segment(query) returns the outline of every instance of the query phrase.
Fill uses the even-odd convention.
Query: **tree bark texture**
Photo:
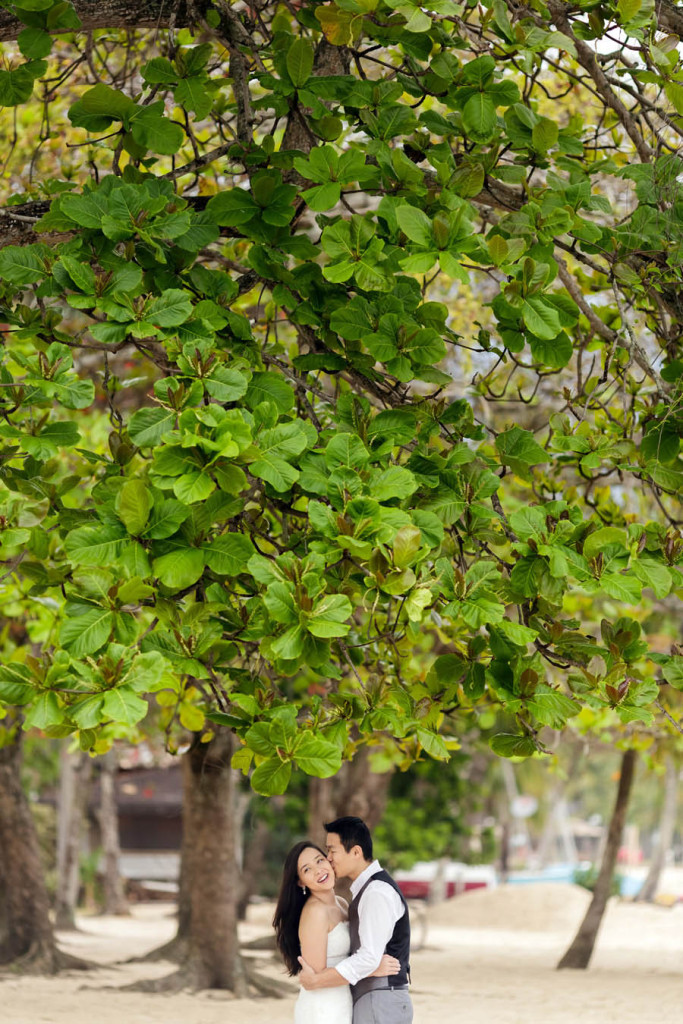
[[[38,971],[52,972],[57,969],[57,956],[49,913],[49,899],[41,867],[38,838],[28,802],[21,785],[22,734],[18,728],[12,728],[6,719],[4,724],[12,739],[0,748],[0,893],[0,963],[5,964],[20,960],[32,963]]]
[[[182,887],[185,891],[185,910],[188,920],[179,922],[187,928],[187,959],[181,966],[181,972],[194,987],[228,989],[239,995],[246,995],[246,984],[239,956],[237,933],[237,901],[239,886],[234,829],[234,806],[237,774],[229,767],[234,744],[233,734],[220,732],[208,745],[196,741],[183,759],[183,860]]]
[[[100,805],[98,815],[102,849],[103,899],[103,913],[108,914],[121,915],[129,912],[121,876],[119,870],[120,845],[119,840],[118,812],[116,793],[117,760],[115,751],[111,750],[100,759],[101,770],[100,779]]]
[[[149,29],[168,27],[175,10],[175,25],[179,28],[190,24],[190,5],[182,0],[137,0],[73,0],[73,5],[81,20],[84,31],[106,28]],[[0,40],[14,40],[25,26],[7,10],[0,10]],[[209,6],[204,0],[198,0],[195,7],[200,14]]]
[[[371,831],[379,823],[385,810],[392,773],[376,773],[371,771],[369,764],[369,751],[362,747],[351,762],[344,762],[339,772],[331,778],[325,779],[311,778],[309,782],[308,822],[308,837],[324,847],[326,839],[324,823],[343,815],[353,815],[363,819]]]
[[[659,826],[659,836],[657,846],[653,853],[649,870],[641,888],[636,897],[636,901],[653,901],[656,894],[662,870],[664,866],[667,854],[671,847],[676,824],[676,814],[678,790],[679,770],[674,758],[670,756],[667,760],[666,766],[664,791],[664,799]]]
[[[591,901],[585,916],[572,943],[558,964],[558,968],[586,968],[590,961],[609,896],[627,811],[628,804],[633,782],[636,758],[636,750],[629,749],[623,754],[619,782],[615,804],[609,827],[603,858]]]

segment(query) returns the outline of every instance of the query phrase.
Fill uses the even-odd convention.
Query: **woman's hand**
[[[378,967],[370,977],[385,977],[395,975],[399,973],[401,968],[400,961],[392,956],[385,954],[382,958]]]

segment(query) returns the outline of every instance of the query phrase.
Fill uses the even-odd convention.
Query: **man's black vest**
[[[351,955],[360,949],[359,926],[359,904],[364,892],[370,883],[380,881],[389,885],[398,893],[404,908],[404,913],[396,923],[391,937],[385,948],[385,953],[397,958],[402,966],[398,974],[383,978],[371,977],[363,979],[350,987],[354,1003],[367,992],[376,989],[383,989],[407,986],[410,972],[409,960],[410,954],[410,924],[407,904],[398,886],[386,871],[381,870],[371,876],[352,901],[349,908],[349,922],[351,942]]]

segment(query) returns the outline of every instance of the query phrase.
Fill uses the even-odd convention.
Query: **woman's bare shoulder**
[[[311,923],[326,922],[329,916],[329,912],[327,907],[323,903],[316,899],[309,899],[305,904],[302,910],[301,919],[302,923]]]

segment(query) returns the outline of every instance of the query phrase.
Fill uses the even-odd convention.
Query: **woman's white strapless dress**
[[[294,1024],[352,1024],[352,999],[349,985],[336,987],[311,991],[301,990],[295,1006]],[[350,954],[350,936],[348,922],[341,922],[328,934],[327,947],[327,967],[334,967]]]

